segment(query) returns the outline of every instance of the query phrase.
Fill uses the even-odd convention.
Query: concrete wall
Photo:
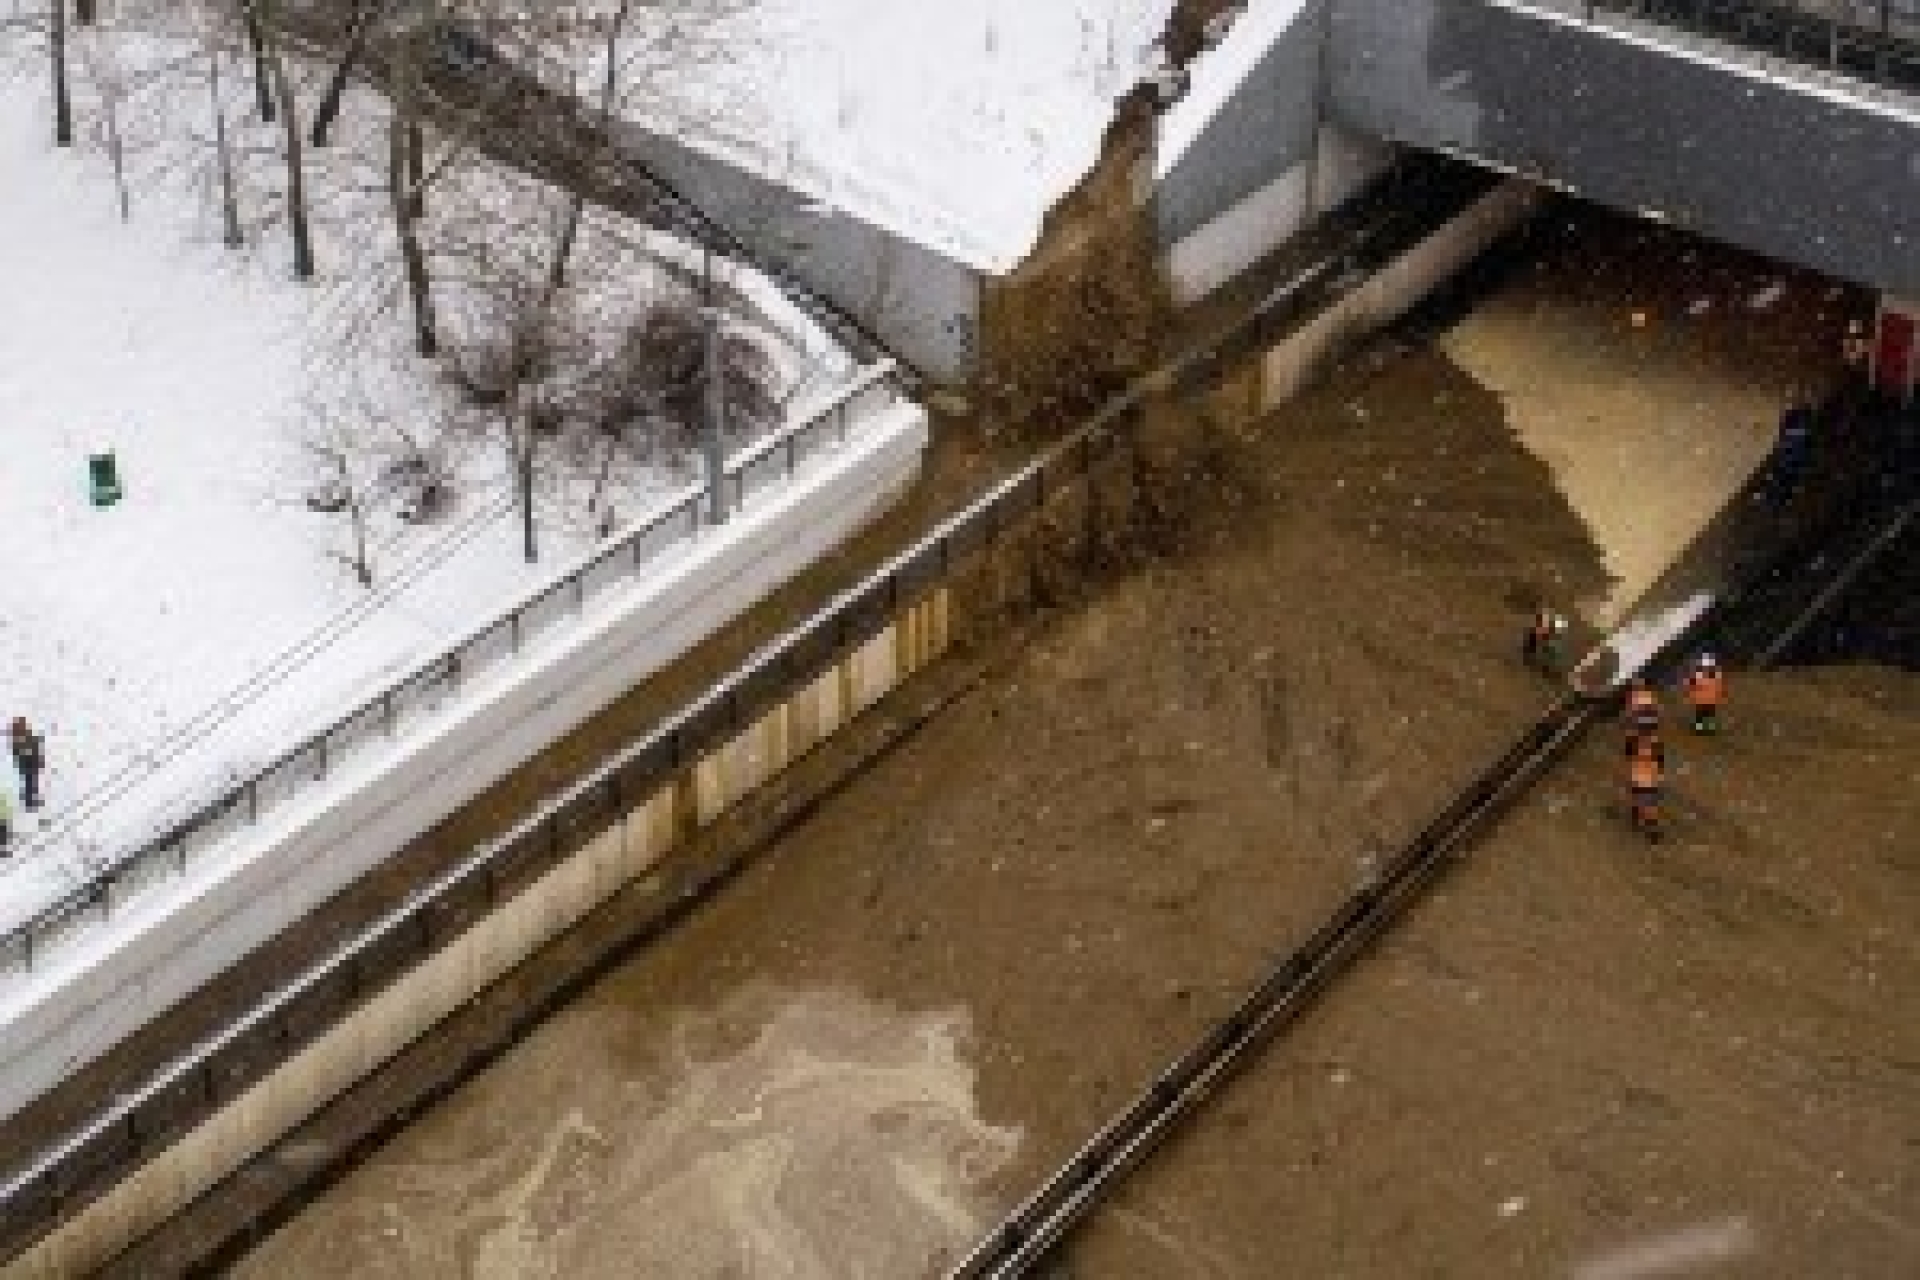
[[[1430,149],[1460,153],[1629,212],[1650,214],[1710,237],[1876,288],[1913,295],[1920,284],[1920,107],[1866,99],[1838,80],[1818,86],[1769,72],[1762,60],[1730,50],[1721,56],[1670,47],[1653,36],[1587,24],[1573,17],[1497,0],[1335,0],[1328,57],[1331,119],[1353,129]]]
[[[896,614],[889,626],[839,664],[629,811],[628,816],[416,967],[8,1266],[4,1275],[62,1280],[97,1268],[394,1055],[481,990],[652,868],[689,831],[712,820],[904,680],[948,651],[951,601],[945,588]]]
[[[1268,35],[1253,24],[1232,32],[1219,50],[1202,54],[1196,68],[1196,94],[1209,100],[1178,104],[1163,121],[1162,145],[1179,153],[1163,155],[1152,201],[1156,230],[1176,299],[1188,302],[1208,294],[1278,246],[1318,213],[1334,207],[1387,165],[1391,150],[1374,140],[1338,127],[1316,125],[1323,109],[1323,46],[1329,0],[1309,2],[1230,87],[1208,81],[1232,77],[1234,70],[1208,66],[1208,58],[1234,59],[1233,40]],[[1207,117],[1197,130],[1177,115],[1191,110]]]
[[[937,383],[962,383],[973,374],[983,285],[981,272],[906,236],[818,202],[798,192],[658,135],[628,125],[618,132],[619,144],[769,261],[782,263],[813,289],[842,308],[888,345],[890,351]]]
[[[613,592],[590,617],[547,634],[548,651],[467,687],[443,727],[402,743],[400,751],[366,760],[311,796],[296,798],[213,857],[188,902],[130,918],[122,942],[46,984],[9,1024],[0,1040],[0,1115],[11,1114],[79,1065],[98,1055],[505,776],[578,723],[712,632],[864,524],[913,481],[926,440],[924,412],[901,402],[864,425],[850,448],[821,460],[814,476],[774,490],[655,574]]]
[[[1272,407],[1295,396],[1340,350],[1396,319],[1480,254],[1500,236],[1518,227],[1537,210],[1545,197],[1541,189],[1519,181],[1509,181],[1462,212],[1412,250],[1378,272],[1308,324],[1271,347],[1262,360],[1261,407]]]

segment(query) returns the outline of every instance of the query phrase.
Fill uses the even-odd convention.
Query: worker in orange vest
[[[1644,677],[1635,677],[1630,684],[1624,708],[1624,723],[1630,741],[1637,738],[1657,737],[1661,727],[1662,713],[1657,693]]]
[[[1692,712],[1692,726],[1695,733],[1709,734],[1716,733],[1719,726],[1719,711],[1725,696],[1725,677],[1713,654],[1701,654],[1689,671],[1684,682],[1685,695]]]
[[[1627,748],[1629,814],[1634,828],[1652,842],[1661,840],[1661,794],[1664,781],[1664,749],[1656,734],[1630,738]]]

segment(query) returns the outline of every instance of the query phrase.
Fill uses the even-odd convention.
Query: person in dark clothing
[[[9,730],[9,743],[14,763],[21,780],[21,804],[27,811],[39,809],[41,802],[39,783],[45,765],[44,746],[41,736],[33,731],[24,718],[15,716]]]
[[[1781,418],[1769,468],[1775,502],[1787,501],[1797,491],[1811,461],[1816,423],[1815,410],[1805,396],[1796,396]]]
[[[1549,608],[1542,607],[1536,610],[1529,622],[1523,641],[1522,653],[1524,665],[1549,674],[1556,673],[1561,662],[1563,642],[1568,623],[1565,618]]]

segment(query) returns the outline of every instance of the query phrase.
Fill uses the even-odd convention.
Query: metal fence
[[[1142,394],[1135,392],[938,526],[910,548],[741,664],[732,673],[497,838],[480,846],[339,944],[332,952],[136,1088],[128,1091],[0,1183],[0,1259],[12,1257],[115,1182],[128,1166],[147,1159],[233,1100],[353,1010],[636,809],[678,777],[885,630],[903,609],[924,599],[979,554],[1032,527],[1032,517],[1064,495],[1084,495],[1086,511],[1071,525],[1089,550],[1101,534],[1095,480],[1105,470],[1138,471],[1132,447]],[[809,456],[808,445],[781,440],[760,451],[788,468]],[[852,414],[851,409],[813,432],[821,448]],[[860,394],[869,396],[887,385],[875,379]]]
[[[600,835],[710,754],[877,636],[905,609],[1034,529],[1050,509],[1066,513],[1055,526],[1090,556],[1116,521],[1099,484],[1102,477],[1125,476],[1128,502],[1138,502],[1146,489],[1141,444],[1145,406],[1161,384],[1156,378],[1121,395],[1080,428],[939,524],[872,574],[740,664],[732,673],[498,837],[476,848],[227,1025],[0,1178],[0,1259],[10,1258],[50,1231],[125,1173],[234,1100],[278,1065],[481,918]],[[1390,260],[1482,194],[1487,175],[1469,167],[1429,160],[1454,177],[1428,186],[1388,183],[1392,198],[1327,259],[1332,268],[1304,272],[1306,284],[1260,310],[1249,328],[1209,339],[1172,362],[1164,385],[1177,389],[1205,383],[1219,360],[1255,330],[1268,338],[1322,310],[1380,264]],[[982,589],[1044,597],[1042,557],[1030,553],[1023,568]],[[698,897],[703,882],[667,878],[661,896],[668,905]],[[969,612],[1003,603],[990,596],[965,605]]]
[[[1588,22],[1610,13],[1640,18],[1887,87],[1920,93],[1920,0],[1574,0]]]
[[[143,845],[117,856],[85,882],[0,936],[0,977],[32,971],[39,960],[66,940],[102,922],[149,886],[183,875],[195,859],[372,748],[386,744],[439,709],[467,683],[513,661],[529,642],[577,617],[604,594],[639,577],[667,550],[691,538],[708,524],[709,493],[704,489],[687,495],[512,610],[440,654]],[[732,511],[790,478],[804,463],[846,442],[851,424],[894,403],[899,393],[892,360],[867,366],[816,413],[760,442],[731,462],[721,480],[726,509]]]

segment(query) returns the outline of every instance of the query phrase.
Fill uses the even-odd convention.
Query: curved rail
[[[1573,744],[1606,704],[1570,694],[1552,707],[1388,862],[1374,881],[1354,892],[1310,938],[1282,958],[1241,1002],[1078,1150],[1046,1182],[1000,1222],[949,1273],[950,1280],[1024,1276],[1191,1112],[1208,1099],[1259,1048],[1269,1034],[1297,1017],[1386,930],[1444,868],[1448,860]]]

